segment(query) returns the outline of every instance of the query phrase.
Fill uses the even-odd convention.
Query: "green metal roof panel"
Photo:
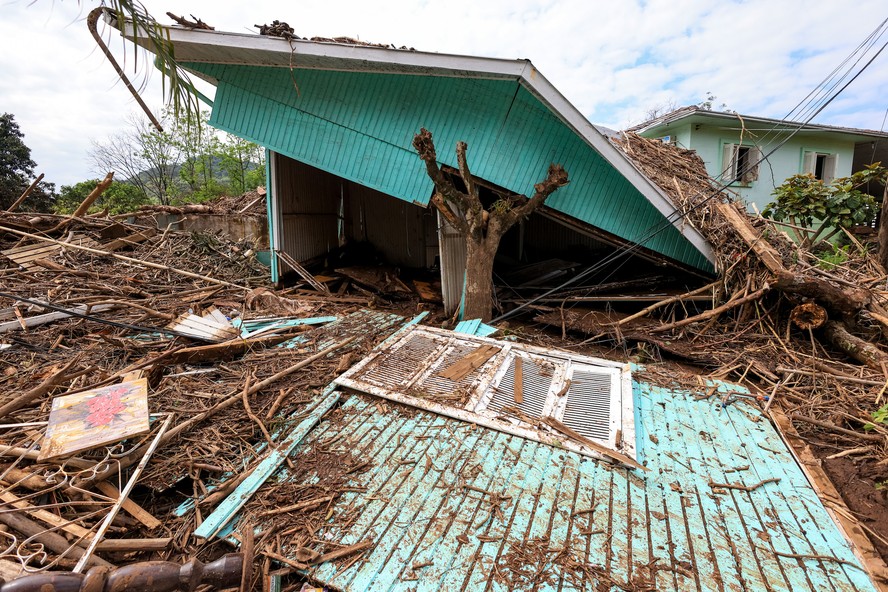
[[[547,206],[677,260],[702,269],[712,270],[708,260],[617,170],[516,80],[503,80],[347,72],[209,64],[192,64],[188,67],[219,80],[211,124],[298,160],[409,202],[427,204],[433,187],[412,147],[412,139],[422,126],[433,132],[440,162],[456,167],[454,146],[458,140],[468,142],[471,171],[483,179],[529,196],[551,162],[563,163],[572,181],[547,200]],[[649,241],[650,232],[666,227]]]
[[[697,393],[634,382],[637,440],[651,471],[643,475],[555,447],[419,410],[387,404],[381,407],[373,396],[343,394],[339,418],[323,417],[292,453],[295,462],[321,448],[352,452],[362,468],[350,475],[346,491],[330,504],[329,521],[315,536],[344,545],[373,541],[366,553],[347,563],[328,562],[308,569],[311,579],[350,592],[378,590],[617,590],[649,586],[658,590],[876,590],[774,427],[768,421],[755,421],[753,408],[739,409],[740,402],[721,411],[721,396],[706,400]],[[323,486],[311,472],[294,476],[283,466],[275,478],[303,487]],[[716,483],[738,483],[751,489],[717,489]],[[735,390],[735,385],[713,382],[721,394]]]

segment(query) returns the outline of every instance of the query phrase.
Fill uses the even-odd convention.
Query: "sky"
[[[710,92],[716,104],[746,115],[783,118],[863,41],[888,15],[886,0],[862,0],[847,4],[830,0],[394,0],[302,0],[295,2],[256,0],[144,0],[147,11],[164,24],[171,23],[165,12],[197,16],[218,30],[247,33],[275,19],[288,22],[299,36],[346,36],[424,51],[529,60],[592,122],[619,130],[644,120],[649,110],[669,104],[690,105],[703,101]],[[105,175],[94,170],[88,155],[90,145],[126,128],[128,116],[140,110],[86,29],[85,16],[99,2],[67,0],[0,0],[0,112],[13,113],[40,172],[58,186]],[[888,110],[888,49],[814,121],[818,123],[877,130],[885,129]],[[136,82],[146,82],[142,95],[155,112],[164,105],[159,72],[133,73],[134,66],[147,64],[117,37],[110,40],[112,50]]]

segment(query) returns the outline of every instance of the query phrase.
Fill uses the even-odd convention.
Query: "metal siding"
[[[331,175],[285,157],[279,157],[276,169],[276,184],[282,219],[282,235],[279,242],[282,250],[299,262],[325,253],[338,246],[338,234],[337,227],[339,198],[342,181]],[[281,267],[288,267],[282,263]]]
[[[213,116],[214,125],[271,147],[294,158],[401,199],[426,203],[432,186],[411,146],[413,136],[422,126],[434,132],[440,162],[455,166],[454,144],[459,140],[468,142],[470,167],[477,176],[517,192],[528,194],[552,161],[564,164],[573,182],[551,196],[548,206],[627,239],[644,242],[645,247],[703,269],[712,267],[618,171],[516,81],[488,80],[345,72],[294,70],[300,93],[295,91],[288,69],[233,66],[191,65],[221,80]],[[277,122],[277,132],[259,138],[259,129],[271,129],[271,121]]]
[[[372,397],[346,395],[339,420],[322,420],[291,456],[298,462],[299,454],[333,437],[341,450],[352,450],[371,464],[365,472],[353,475],[349,490],[334,503],[334,512],[360,508],[356,522],[340,527],[335,520],[316,536],[347,545],[371,538],[376,546],[344,570],[333,562],[311,568],[311,577],[349,591],[392,590],[508,589],[509,563],[506,556],[537,540],[540,549],[562,550],[574,559],[599,568],[624,587],[653,577],[657,590],[768,589],[772,590],[875,589],[862,570],[838,563],[780,557],[771,550],[828,556],[859,564],[773,427],[732,406],[721,412],[717,402],[636,381],[636,410],[650,473],[641,476],[560,449],[420,411],[402,411],[397,407],[380,408]],[[546,591],[617,589],[609,580],[562,567],[551,554],[545,564],[522,566],[533,574],[539,566],[545,576],[536,582],[515,576],[513,589]],[[709,481],[756,484],[771,474],[782,479],[750,491],[713,492]],[[509,497],[500,505],[501,517],[491,512],[491,494]],[[413,564],[432,564],[413,571]],[[455,540],[465,534],[468,545]],[[749,471],[734,470],[748,463]]]
[[[465,239],[445,221],[441,213],[436,211],[438,224],[441,279],[442,293],[445,313],[449,315],[454,313],[459,306],[462,296],[465,275],[467,250]]]
[[[426,265],[424,226],[422,215],[425,208],[396,199],[353,182],[348,189],[348,195],[353,220],[360,207],[363,209],[363,227],[361,236],[354,236],[356,240],[367,240],[381,253],[386,261],[392,264],[418,268]]]

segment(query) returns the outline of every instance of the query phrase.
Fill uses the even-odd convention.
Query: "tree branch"
[[[568,175],[564,168],[560,165],[550,164],[546,177],[542,182],[538,183],[534,186],[535,194],[524,203],[508,212],[507,217],[504,221],[505,225],[510,226],[519,220],[528,216],[545,202],[545,201],[553,192],[569,183]]]
[[[470,232],[467,222],[455,214],[448,206],[447,201],[453,201],[461,211],[467,211],[471,206],[471,200],[469,196],[457,190],[446,177],[437,161],[436,152],[431,133],[423,127],[420,132],[414,137],[413,144],[420,158],[425,163],[427,173],[435,185],[436,192],[431,201],[447,220],[452,225],[463,234]]]

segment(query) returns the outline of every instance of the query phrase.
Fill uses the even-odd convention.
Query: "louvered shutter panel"
[[[823,170],[823,179],[824,184],[830,183],[836,178],[838,154],[831,154],[825,158]]]
[[[816,156],[816,152],[804,152],[802,172],[804,174],[815,174]]]
[[[505,407],[512,407],[533,418],[542,417],[552,382],[553,371],[551,367],[543,366],[540,362],[526,357],[522,357],[522,400],[520,404],[515,402],[514,392],[515,382],[515,360],[517,356],[511,356],[508,362],[508,368],[493,391],[491,399],[487,406],[488,411],[499,412]]]
[[[612,397],[619,394],[613,392],[611,373],[574,369],[572,376],[570,386],[567,392],[567,400],[562,421],[566,425],[586,437],[607,442],[611,439],[611,414],[613,401]]]
[[[729,183],[732,182],[736,179],[737,171],[737,158],[738,146],[735,144],[726,144],[723,146],[722,169],[721,181]]]
[[[743,174],[743,182],[750,183],[759,179],[759,162],[761,159],[761,150],[757,147],[750,147],[747,153],[746,161],[745,165],[746,169]]]
[[[442,342],[420,334],[412,336],[397,349],[384,352],[377,361],[366,368],[363,373],[355,378],[370,384],[390,389],[407,384],[427,363],[442,347]]]

